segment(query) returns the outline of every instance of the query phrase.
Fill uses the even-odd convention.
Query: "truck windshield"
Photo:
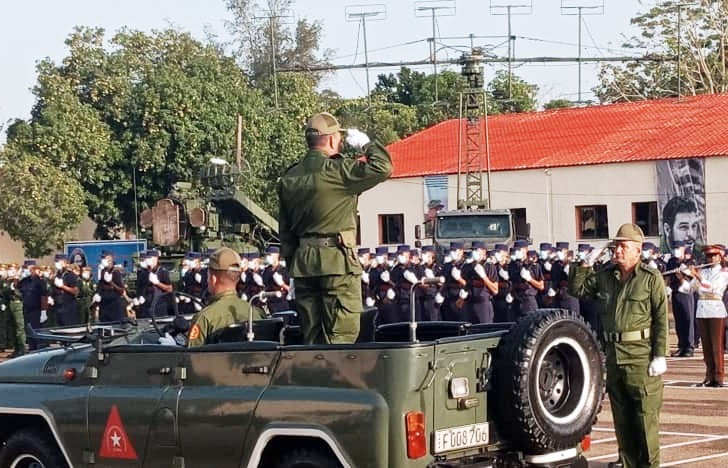
[[[506,238],[510,237],[510,221],[508,215],[463,215],[461,216],[443,216],[437,218],[437,238]]]

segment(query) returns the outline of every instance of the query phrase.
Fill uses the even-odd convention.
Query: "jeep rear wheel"
[[[528,453],[541,453],[573,448],[590,432],[601,406],[604,390],[604,363],[597,338],[589,326],[580,316],[561,309],[542,309],[534,312],[521,319],[499,343],[494,368],[494,395],[499,404],[496,408],[496,421],[499,433],[518,449]]]
[[[281,455],[275,464],[275,468],[340,468],[341,464],[330,455],[316,448],[295,448]]]
[[[62,455],[54,443],[41,431],[25,429],[17,432],[9,437],[0,454],[0,466],[11,468],[45,468],[66,467],[67,465]]]

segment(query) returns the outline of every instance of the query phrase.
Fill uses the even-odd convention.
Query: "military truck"
[[[207,345],[191,349],[156,344],[160,333],[178,333],[181,316],[167,321],[128,320],[123,323],[35,332],[35,338],[63,343],[0,364],[0,467],[261,467],[288,468],[299,467],[430,468],[490,466],[505,467],[550,467],[587,466],[582,451],[588,448],[590,431],[600,409],[604,388],[604,363],[595,334],[579,316],[555,308],[530,314],[517,323],[478,325],[460,322],[394,323],[375,328],[364,323],[357,344],[302,345],[300,328],[282,317],[231,325]]]

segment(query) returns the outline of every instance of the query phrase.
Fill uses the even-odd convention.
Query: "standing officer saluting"
[[[77,297],[79,293],[78,280],[78,276],[68,268],[67,258],[64,254],[55,255],[55,266],[56,270],[52,285],[50,298],[52,299],[52,311],[58,326],[77,325],[80,321],[77,304]]]
[[[607,369],[607,391],[609,395],[621,460],[612,466],[637,467],[659,467],[659,414],[662,404],[663,384],[661,376],[666,370],[666,355],[668,347],[668,326],[666,293],[662,276],[658,270],[647,267],[641,263],[640,258],[644,236],[642,230],[636,224],[625,224],[620,227],[614,240],[616,244],[613,262],[596,273],[591,267],[602,252],[595,248],[586,259],[587,266],[572,268],[570,272],[569,292],[574,296],[598,299],[603,303],[602,313]]]
[[[280,179],[278,190],[280,204],[279,225],[282,258],[286,259],[290,275],[294,278],[297,308],[300,316],[305,343],[352,343],[358,336],[360,315],[362,311],[360,277],[362,270],[356,255],[357,201],[360,194],[388,178],[392,172],[391,158],[383,146],[375,142],[370,143],[368,136],[360,131],[351,129],[347,133],[347,143],[355,148],[364,150],[367,159],[345,159],[339,154],[342,140],[340,123],[329,112],[313,115],[307,124],[306,139],[309,150],[301,161],[287,170]]]

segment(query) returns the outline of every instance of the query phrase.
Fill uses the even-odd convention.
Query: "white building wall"
[[[604,246],[608,239],[592,240],[577,240],[576,214],[575,207],[587,205],[607,205],[610,238],[615,235],[618,228],[623,223],[632,222],[632,203],[657,201],[655,161],[625,163],[553,168],[548,170],[536,169],[492,172],[491,177],[491,208],[525,208],[527,221],[531,226],[531,237],[534,243],[568,241],[574,247],[581,242]],[[390,179],[362,195],[359,201],[362,246],[374,247],[380,244],[379,214],[402,214],[404,218],[405,243],[414,244],[414,226],[423,222],[424,206],[424,177]],[[709,243],[728,243],[728,157],[706,158],[706,178],[707,234]],[[449,178],[448,209],[455,209],[457,201],[456,192],[457,176],[452,174]],[[659,244],[659,237],[646,239]]]

